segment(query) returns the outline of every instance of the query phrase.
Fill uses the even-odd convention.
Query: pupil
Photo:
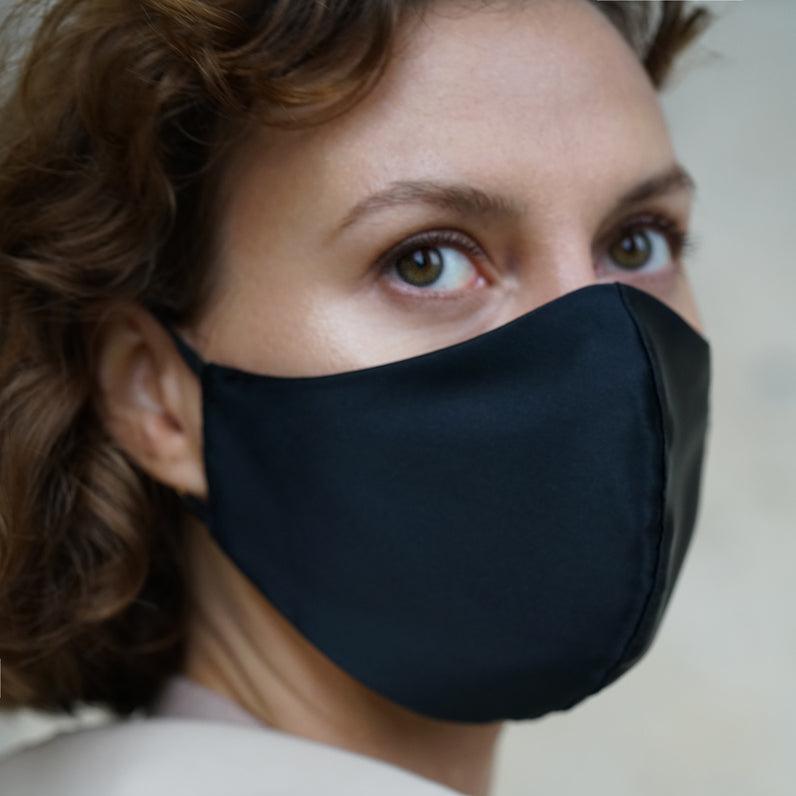
[[[432,283],[438,279],[442,270],[442,259],[437,249],[429,248],[427,249],[417,249],[409,255],[401,257],[397,263],[397,269],[400,275],[409,282],[417,286],[424,286]]]
[[[620,240],[619,244],[612,249],[612,254],[616,259],[619,266],[630,270],[637,269],[645,265],[651,252],[651,248],[649,237],[642,231],[637,231],[631,235],[627,235]]]

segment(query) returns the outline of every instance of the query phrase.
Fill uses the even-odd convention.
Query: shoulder
[[[120,721],[99,727],[68,732],[0,758],[0,779],[4,791],[19,796],[142,796],[197,796],[251,794],[253,784],[262,796],[272,793],[311,796],[340,793],[349,796],[371,796],[376,791],[382,796],[450,796],[453,791],[380,761],[277,731],[203,720],[147,717]]]

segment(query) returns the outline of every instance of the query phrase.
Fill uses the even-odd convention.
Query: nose
[[[518,315],[524,313],[573,291],[598,282],[592,253],[588,245],[565,244],[552,242],[546,253],[538,252],[531,258],[524,259],[517,264],[515,288],[515,309]]]
[[[568,244],[562,235],[557,242],[553,241],[532,256],[518,257],[512,291],[511,309],[506,311],[512,317],[516,317],[573,291],[590,285],[615,281],[624,281],[642,290],[646,290],[667,305],[701,334],[705,333],[697,302],[686,270],[679,272],[671,281],[671,285],[660,289],[649,288],[632,279],[608,278],[599,276],[595,265],[594,256],[588,243],[579,243],[570,237]]]

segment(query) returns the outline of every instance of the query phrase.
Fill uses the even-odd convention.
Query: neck
[[[309,642],[263,597],[212,541],[204,528],[197,525],[189,535],[191,596],[193,609],[189,619],[187,654],[184,673],[193,680],[225,696],[274,729],[382,760],[471,796],[488,796],[497,742],[503,724],[462,724],[423,717],[383,698],[346,674]]]

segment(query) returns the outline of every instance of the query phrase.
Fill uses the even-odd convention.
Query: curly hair
[[[229,154],[254,122],[288,129],[318,124],[345,112],[369,91],[386,68],[398,27],[435,0],[224,0],[19,0],[0,27],[4,47],[0,129],[0,652],[4,675],[2,709],[22,706],[71,712],[79,702],[104,705],[122,716],[150,703],[165,677],[180,669],[185,650],[184,513],[176,494],[141,472],[104,430],[96,411],[92,338],[110,301],[131,299],[180,323],[191,323],[211,296],[219,181]],[[710,23],[710,12],[678,2],[592,2],[609,18],[635,52],[656,89],[663,88],[677,56]]]

